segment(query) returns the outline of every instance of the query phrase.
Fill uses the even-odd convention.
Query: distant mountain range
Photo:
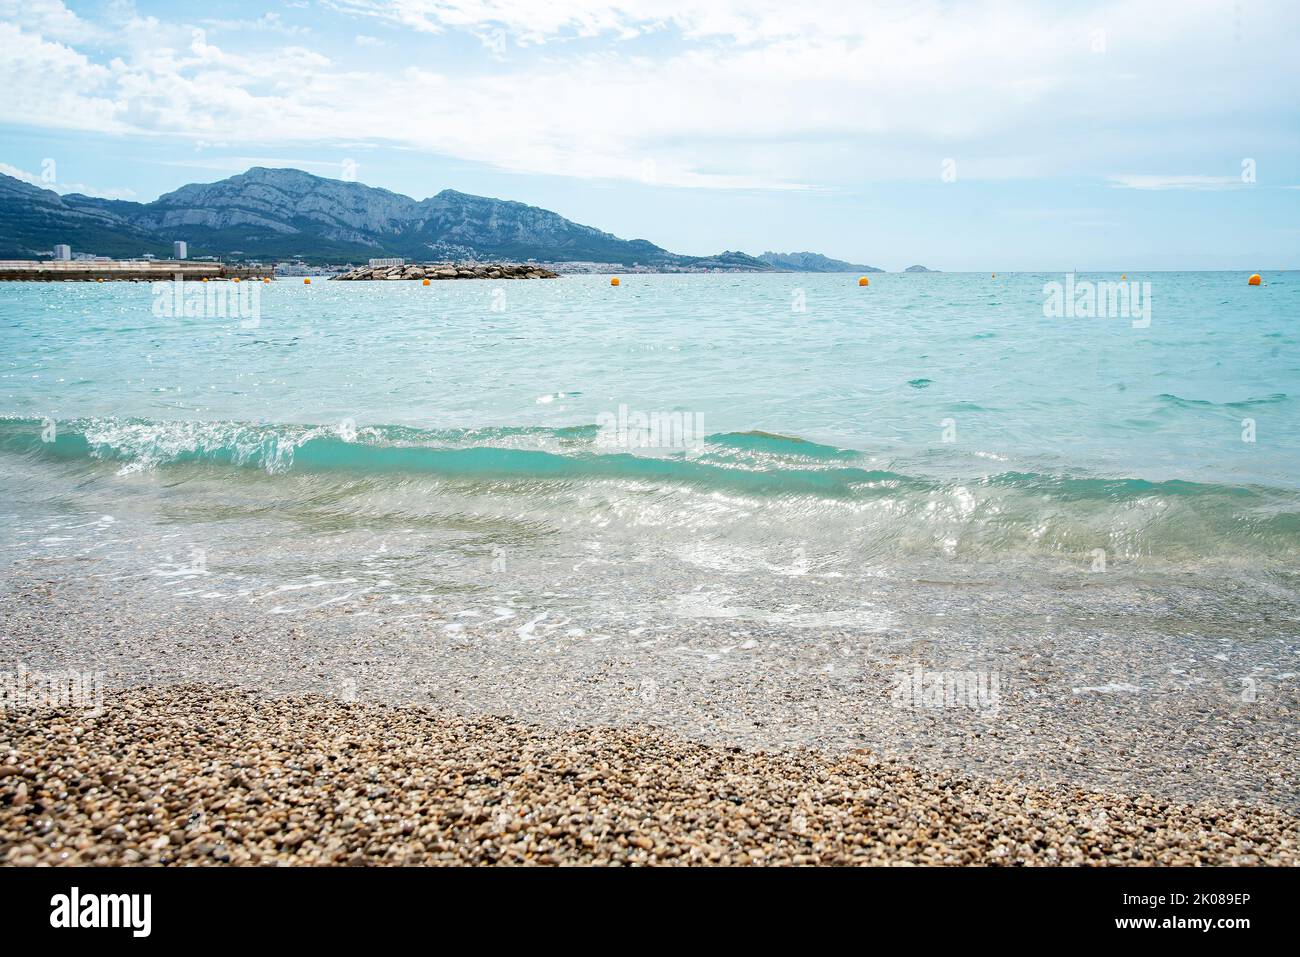
[[[421,201],[380,188],[315,176],[298,170],[259,168],[210,184],[189,184],[148,203],[101,199],[74,193],[61,195],[0,173],[0,258],[28,259],[47,254],[56,243],[67,243],[76,251],[117,257],[170,256],[173,240],[186,240],[190,256],[269,261],[298,258],[311,263],[363,262],[370,258],[517,260],[612,263],[678,270],[861,272],[878,270],[809,253],[766,253],[760,257],[729,251],[706,257],[682,256],[642,239],[625,240],[534,206],[446,190]]]
[[[778,253],[769,251],[762,254],[757,258],[782,271],[810,272],[884,272],[884,270],[873,266],[852,263],[827,257],[818,253],[806,252]]]

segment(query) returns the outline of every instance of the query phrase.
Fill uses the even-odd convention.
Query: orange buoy
[[[610,286],[620,286],[620,280],[617,276],[610,279]]]
[[[264,284],[270,283],[270,279],[268,278],[263,278],[263,280],[262,280]]]
[[[304,281],[304,284],[311,284],[311,280],[310,277],[305,277],[303,281]]]
[[[1257,286],[1261,285],[1261,278],[1260,274],[1253,274],[1249,277],[1248,284],[1252,286]]]
[[[96,281],[101,283],[105,281],[104,280],[101,276],[101,278],[97,278],[97,280]]]
[[[430,285],[430,280],[426,278],[422,280],[422,285],[426,286]]]
[[[859,287],[864,287],[869,286],[869,279],[865,276],[859,278],[858,283]]]

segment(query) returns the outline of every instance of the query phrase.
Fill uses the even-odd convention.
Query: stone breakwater
[[[937,864],[1300,864],[1296,819],[1265,807],[1184,803],[1063,788],[1048,790],[924,771],[857,752],[838,756],[815,751],[767,753],[676,740],[649,728],[551,730],[494,717],[466,718],[435,710],[341,703],[321,697],[269,698],[208,685],[173,685],[110,693],[100,714],[56,710],[11,710],[0,724],[0,862],[7,864]]]
[[[461,265],[442,263],[384,266],[364,266],[336,276],[335,280],[349,281],[370,280],[423,280],[488,279],[527,279],[558,278],[559,274],[535,265],[505,263]]]

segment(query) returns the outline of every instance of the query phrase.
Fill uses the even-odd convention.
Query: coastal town
[[[67,244],[57,244],[41,259],[0,259],[0,281],[117,281],[148,282],[180,277],[193,280],[269,279],[319,277],[346,281],[371,280],[527,279],[556,278],[562,275],[647,274],[707,274],[760,271],[733,268],[711,261],[688,264],[630,264],[592,261],[538,261],[532,258],[523,262],[481,261],[471,255],[464,258],[410,262],[400,257],[370,258],[365,264],[343,263],[313,263],[300,259],[264,263],[256,260],[225,261],[213,256],[188,257],[184,240],[173,243],[173,256],[167,260],[145,252],[136,258],[120,259],[84,252],[73,252]],[[924,267],[912,266],[903,272],[931,272]],[[792,272],[803,271],[798,269],[780,268],[761,271]]]

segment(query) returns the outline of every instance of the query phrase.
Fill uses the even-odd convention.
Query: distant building
[[[176,260],[185,260],[187,257],[187,243],[184,241],[175,241],[173,244],[173,258]]]
[[[72,256],[70,246],[66,244],[58,244],[53,247],[53,259],[65,261],[71,260]]]
[[[405,265],[405,258],[376,258],[369,260],[369,266],[373,268],[380,267],[388,267]]]

